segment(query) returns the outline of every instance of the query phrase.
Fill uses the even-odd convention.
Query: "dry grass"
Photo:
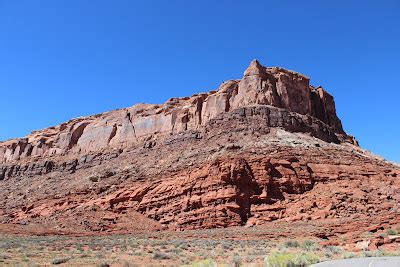
[[[387,255],[383,251],[375,252],[350,253],[338,247],[323,247],[318,244],[322,240],[315,239],[295,240],[263,238],[262,230],[237,228],[239,229],[223,229],[179,232],[162,232],[145,234],[86,237],[48,236],[32,236],[0,235],[0,265],[19,266],[41,266],[45,265],[72,266],[141,266],[145,265],[184,266],[249,266],[268,266],[268,262],[287,261],[310,263],[332,259],[362,256],[369,254]],[[250,238],[243,235],[243,231],[260,231],[258,239]],[[243,239],[233,239],[232,236],[238,236]]]

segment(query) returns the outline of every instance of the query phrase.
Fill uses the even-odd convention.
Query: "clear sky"
[[[162,103],[171,97],[184,96],[217,88],[224,80],[241,78],[243,72],[252,59],[257,58],[265,65],[286,67],[310,76],[312,85],[321,85],[335,97],[338,113],[347,132],[356,136],[362,146],[390,160],[400,161],[400,0],[306,1],[241,1],[205,0],[199,1],[177,0],[151,1],[51,0],[31,1],[0,0],[0,140],[24,136],[34,130],[58,124],[71,118],[129,106],[139,102]]]

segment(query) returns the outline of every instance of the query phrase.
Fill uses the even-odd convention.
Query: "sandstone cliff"
[[[63,124],[40,131],[36,131],[25,138],[12,140],[0,144],[0,162],[10,162],[24,159],[43,158],[58,155],[80,155],[93,151],[98,151],[110,147],[124,147],[142,142],[148,138],[168,135],[190,130],[195,130],[200,128],[217,115],[235,110],[241,107],[256,105],[266,105],[276,107],[307,116],[307,120],[313,120],[318,122],[330,136],[328,141],[334,141],[334,135],[338,135],[336,142],[351,141],[345,134],[340,121],[336,114],[335,104],[332,96],[320,87],[314,88],[307,77],[298,73],[280,68],[268,68],[261,66],[258,60],[253,60],[241,80],[231,80],[222,84],[218,90],[183,98],[172,98],[163,105],[151,105],[139,104],[132,107],[93,116],[75,119]],[[276,120],[284,120],[287,115],[278,113]]]
[[[173,98],[162,105],[139,105],[98,115],[75,119],[58,126],[35,132],[25,138],[6,141],[0,144],[0,231],[47,233],[73,233],[128,232],[146,229],[168,229],[178,230],[219,227],[260,225],[277,222],[310,221],[328,225],[329,230],[323,237],[334,240],[345,225],[348,232],[367,231],[372,223],[377,227],[399,224],[400,182],[400,169],[359,147],[354,139],[346,134],[336,113],[333,97],[320,87],[316,88],[309,84],[309,79],[303,75],[279,68],[264,67],[254,60],[245,72],[242,80],[231,80],[222,84],[218,90],[183,98]]]

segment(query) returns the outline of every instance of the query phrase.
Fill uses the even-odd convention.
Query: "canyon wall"
[[[182,230],[237,226],[251,226],[301,221],[327,225],[328,231],[317,237],[336,241],[345,229],[349,233],[368,232],[373,221],[375,229],[400,224],[399,208],[400,168],[359,147],[354,139],[346,134],[336,113],[333,97],[320,87],[312,87],[308,78],[295,72],[275,67],[264,67],[254,60],[245,72],[242,79],[224,82],[217,90],[184,98],[173,98],[161,105],[138,104],[132,107],[75,119],[57,126],[34,132],[25,138],[6,141],[0,144],[0,232],[73,234],[128,233],[150,229]]]
[[[223,83],[218,90],[182,98],[172,98],[162,105],[139,104],[132,107],[113,111],[93,116],[78,118],[54,127],[32,133],[25,138],[11,140],[0,143],[0,163],[49,157],[56,155],[79,155],[86,154],[92,151],[100,151],[109,147],[121,147],[138,144],[151,137],[164,136],[185,131],[198,129],[219,114],[229,112],[238,108],[255,105],[267,105],[282,108],[288,111],[310,116],[318,119],[329,127],[331,131],[341,135],[345,135],[340,121],[336,114],[335,105],[333,97],[320,87],[316,88],[310,85],[310,80],[302,74],[276,67],[264,67],[255,59],[245,72],[242,80],[231,80]]]

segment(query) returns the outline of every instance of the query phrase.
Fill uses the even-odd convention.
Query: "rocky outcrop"
[[[362,154],[352,146],[346,148],[311,137],[307,139],[302,133],[286,135],[284,130],[261,132],[255,127],[248,129],[240,128],[246,125],[257,126],[257,119],[244,122],[228,119],[215,121],[210,127],[214,128],[214,133],[205,133],[186,139],[181,136],[150,149],[146,148],[122,153],[116,157],[107,158],[104,154],[81,163],[75,170],[55,169],[54,173],[32,174],[25,185],[13,184],[27,174],[19,174],[2,182],[6,203],[3,207],[4,223],[14,225],[24,223],[28,229],[34,225],[52,222],[63,225],[64,230],[73,231],[74,227],[72,221],[65,225],[63,218],[85,215],[85,226],[77,228],[80,232],[131,231],[120,226],[122,218],[126,219],[126,214],[142,215],[160,224],[164,229],[179,230],[237,226],[253,226],[276,222],[315,221],[353,219],[355,223],[368,218],[376,224],[399,224],[398,205],[400,201],[400,169],[379,160]],[[39,188],[32,187],[30,179],[43,179]],[[232,128],[241,130],[229,137]],[[232,127],[226,127],[226,121],[231,121]],[[163,159],[160,154],[169,156]]]
[[[400,168],[360,148],[354,139],[343,131],[341,123],[336,114],[333,98],[324,89],[310,86],[308,78],[300,74],[279,68],[262,67],[257,61],[253,61],[240,80],[233,80],[223,83],[218,90],[185,98],[173,98],[162,105],[139,104],[132,107],[88,117],[78,118],[57,126],[34,132],[25,138],[0,143],[0,231],[83,234],[104,232],[123,233],[146,229],[164,229],[179,230],[237,226],[252,226],[303,221],[329,225],[330,231],[322,235],[326,240],[336,233],[366,231],[370,220],[378,227],[399,224]]]
[[[283,160],[264,158],[248,161],[244,158],[219,158],[205,166],[188,173],[184,172],[162,182],[156,182],[137,187],[121,190],[91,203],[91,205],[97,205],[104,208],[122,211],[133,208],[162,223],[173,229],[188,229],[222,227],[245,225],[250,218],[263,212],[262,206],[264,203],[266,208],[272,204],[284,199],[284,194],[300,194],[312,189],[314,185],[314,180],[306,163],[295,163]],[[274,219],[285,217],[281,215]]]
[[[27,160],[50,157],[56,155],[81,155],[110,148],[133,146],[140,144],[150,137],[161,137],[189,130],[196,130],[204,126],[209,121],[220,114],[230,112],[243,107],[256,105],[277,107],[292,112],[316,118],[328,126],[330,132],[344,136],[342,125],[336,114],[335,105],[333,97],[320,87],[316,88],[310,86],[308,78],[298,73],[280,68],[268,68],[261,66],[258,60],[253,60],[241,80],[233,80],[223,83],[218,90],[183,98],[173,98],[162,105],[149,105],[141,104],[128,108],[105,113],[94,116],[75,119],[58,126],[35,132],[25,138],[12,140],[0,143],[0,162],[9,162],[27,159]],[[342,140],[351,140],[349,137]]]
[[[283,109],[265,105],[258,105],[254,106],[241,107],[227,113],[222,113],[209,120],[202,128],[196,131],[196,135],[203,135],[207,132],[211,132],[217,128],[223,127],[233,121],[240,123],[238,127],[231,131],[243,131],[251,125],[253,132],[268,133],[271,128],[281,128],[291,132],[302,132],[318,138],[327,142],[338,143],[344,142],[349,138],[345,135],[336,134],[333,129],[321,121],[309,115],[302,115]],[[25,175],[29,176],[45,174],[54,171],[60,171],[75,172],[77,169],[84,168],[93,164],[101,164],[102,161],[117,157],[121,152],[117,149],[112,152],[101,152],[99,145],[103,144],[107,141],[106,137],[102,140],[98,131],[88,131],[86,135],[82,135],[83,129],[87,125],[80,123],[72,133],[71,140],[76,140],[76,136],[82,136],[77,143],[88,143],[88,146],[95,151],[88,151],[82,156],[75,158],[62,160],[49,158],[44,161],[38,161],[32,162],[28,161],[24,163],[14,162],[5,163],[0,166],[0,180]],[[122,135],[115,127],[104,127],[106,134],[115,137]],[[155,141],[145,142],[143,146],[150,148]],[[113,143],[112,139],[109,143]],[[160,142],[163,139],[159,138]]]
[[[399,188],[399,179],[393,179],[394,172],[386,174],[378,174],[372,166],[362,166],[352,167],[346,164],[334,165],[325,163],[321,164],[304,161],[294,157],[286,158],[273,158],[242,155],[238,157],[218,158],[201,168],[189,172],[184,171],[172,177],[137,187],[125,188],[105,197],[90,203],[106,210],[115,210],[119,212],[132,209],[136,210],[173,229],[195,229],[246,225],[251,226],[279,220],[290,221],[313,220],[331,218],[345,218],[368,212],[380,216],[385,213],[396,215],[396,202],[400,201],[399,193],[382,190],[379,186]],[[349,185],[346,176],[350,176],[356,187]],[[374,197],[375,193],[379,195],[379,200]],[[383,205],[379,203],[386,198]],[[351,174],[356,171],[359,175]]]

